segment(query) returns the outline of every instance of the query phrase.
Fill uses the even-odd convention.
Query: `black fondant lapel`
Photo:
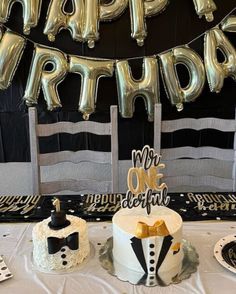
[[[131,245],[134,252],[140,264],[145,272],[146,274],[147,272],[147,267],[143,250],[142,244],[142,240],[135,237],[134,237],[130,239],[131,241]]]
[[[164,238],[160,252],[158,260],[156,267],[156,273],[158,273],[158,271],[164,260],[167,254],[172,243],[173,236],[169,235],[165,237]]]
[[[160,286],[167,286],[167,285],[161,278],[157,273],[156,276],[157,284]]]
[[[139,280],[137,283],[137,285],[142,285],[146,284],[147,278],[148,276],[146,272],[144,275],[143,273],[143,275]]]
[[[137,283],[137,285],[156,286],[154,285],[162,286],[166,286],[166,283],[162,280],[158,274],[157,273],[151,281],[150,281],[149,277],[154,275],[148,275],[146,272]],[[148,283],[148,278],[150,283],[151,282],[153,284]]]

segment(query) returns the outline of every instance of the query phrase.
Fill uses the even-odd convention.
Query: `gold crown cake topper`
[[[170,199],[167,195],[168,189],[166,183],[161,183],[161,179],[163,178],[163,174],[159,171],[166,166],[160,162],[161,156],[156,153],[154,149],[147,145],[145,145],[142,150],[132,150],[132,167],[128,170],[127,180],[128,190],[126,196],[121,205],[124,208],[128,207],[129,208],[136,207],[140,205],[142,208],[146,208],[148,214],[150,214],[152,205],[161,205],[168,206]]]

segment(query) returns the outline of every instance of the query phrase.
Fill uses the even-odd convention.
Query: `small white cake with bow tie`
[[[48,271],[54,270],[66,270],[74,268],[83,262],[85,258],[89,255],[90,249],[88,237],[87,225],[86,221],[78,217],[70,215],[66,215],[63,211],[60,210],[58,199],[53,203],[57,207],[56,211],[53,211],[50,217],[40,222],[35,225],[32,232],[33,250],[33,258],[34,262],[40,269]]]

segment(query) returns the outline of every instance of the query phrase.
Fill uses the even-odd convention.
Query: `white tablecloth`
[[[221,266],[213,256],[213,249],[216,242],[224,236],[236,233],[236,222],[192,222],[184,223],[184,238],[189,241],[196,249],[199,255],[200,264],[196,273],[192,274],[190,278],[181,282],[181,283],[164,287],[154,287],[134,286],[126,282],[121,281],[107,273],[101,266],[98,259],[99,249],[112,234],[112,227],[111,223],[101,223],[89,223],[89,235],[92,245],[92,256],[88,259],[87,263],[75,272],[64,274],[49,274],[40,272],[33,266],[31,257],[32,247],[31,235],[33,224],[22,223],[12,224],[0,223],[0,253],[15,277],[0,283],[0,293],[3,294],[66,294],[114,294],[151,293],[196,294],[216,294],[221,293],[228,294],[236,294],[236,274],[233,273]]]

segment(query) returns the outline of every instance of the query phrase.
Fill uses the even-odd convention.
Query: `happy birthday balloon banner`
[[[23,99],[29,107],[37,103],[39,94],[42,88],[48,111],[62,106],[57,89],[58,85],[62,82],[68,73],[72,73],[80,75],[81,79],[81,86],[78,110],[83,113],[85,120],[96,110],[97,90],[100,78],[105,77],[111,77],[116,73],[119,109],[121,116],[125,118],[132,118],[134,111],[134,106],[136,97],[141,96],[144,100],[149,121],[153,121],[154,117],[154,104],[160,103],[159,82],[159,63],[162,77],[168,98],[173,106],[174,104],[178,111],[182,111],[184,103],[195,101],[200,95],[204,87],[206,79],[208,80],[210,91],[218,93],[222,90],[225,78],[230,77],[236,80],[236,50],[224,33],[224,31],[229,32],[236,32],[236,15],[229,15],[217,26],[204,33],[205,37],[204,44],[204,62],[196,52],[187,45],[179,46],[150,57],[143,57],[143,71],[141,79],[134,80],[128,60],[111,60],[87,58],[73,55],[68,55],[57,49],[44,46],[33,42],[35,46],[32,62]],[[15,72],[22,56],[26,43],[27,39],[7,29],[0,28],[0,89],[4,90],[10,86]],[[187,68],[189,75],[189,81],[188,85],[182,88],[176,68],[178,64],[182,64]],[[217,58],[217,52],[219,49],[224,55],[224,62],[219,62]],[[46,69],[46,64],[51,64],[52,68],[50,71]]]
[[[111,21],[119,17],[125,10],[129,4],[131,24],[131,37],[136,40],[138,45],[142,46],[147,35],[146,22],[146,17],[152,17],[160,13],[165,9],[169,2],[169,0],[114,0],[107,3],[102,3],[105,1],[97,0],[71,0],[72,6],[72,12],[69,13],[64,10],[68,0],[51,0],[48,9],[44,31],[44,34],[47,35],[49,40],[53,42],[61,29],[68,29],[74,41],[87,42],[89,48],[93,48],[95,46],[95,42],[99,39],[99,23],[104,22]],[[12,5],[17,2],[21,3],[23,10],[23,21],[24,25],[23,30],[27,36],[30,32],[31,28],[36,27],[40,17],[42,0],[0,0],[0,22],[5,24],[8,20],[11,12]],[[207,21],[214,21],[213,13],[217,8],[213,0],[193,0],[197,14],[201,17],[205,15]]]

